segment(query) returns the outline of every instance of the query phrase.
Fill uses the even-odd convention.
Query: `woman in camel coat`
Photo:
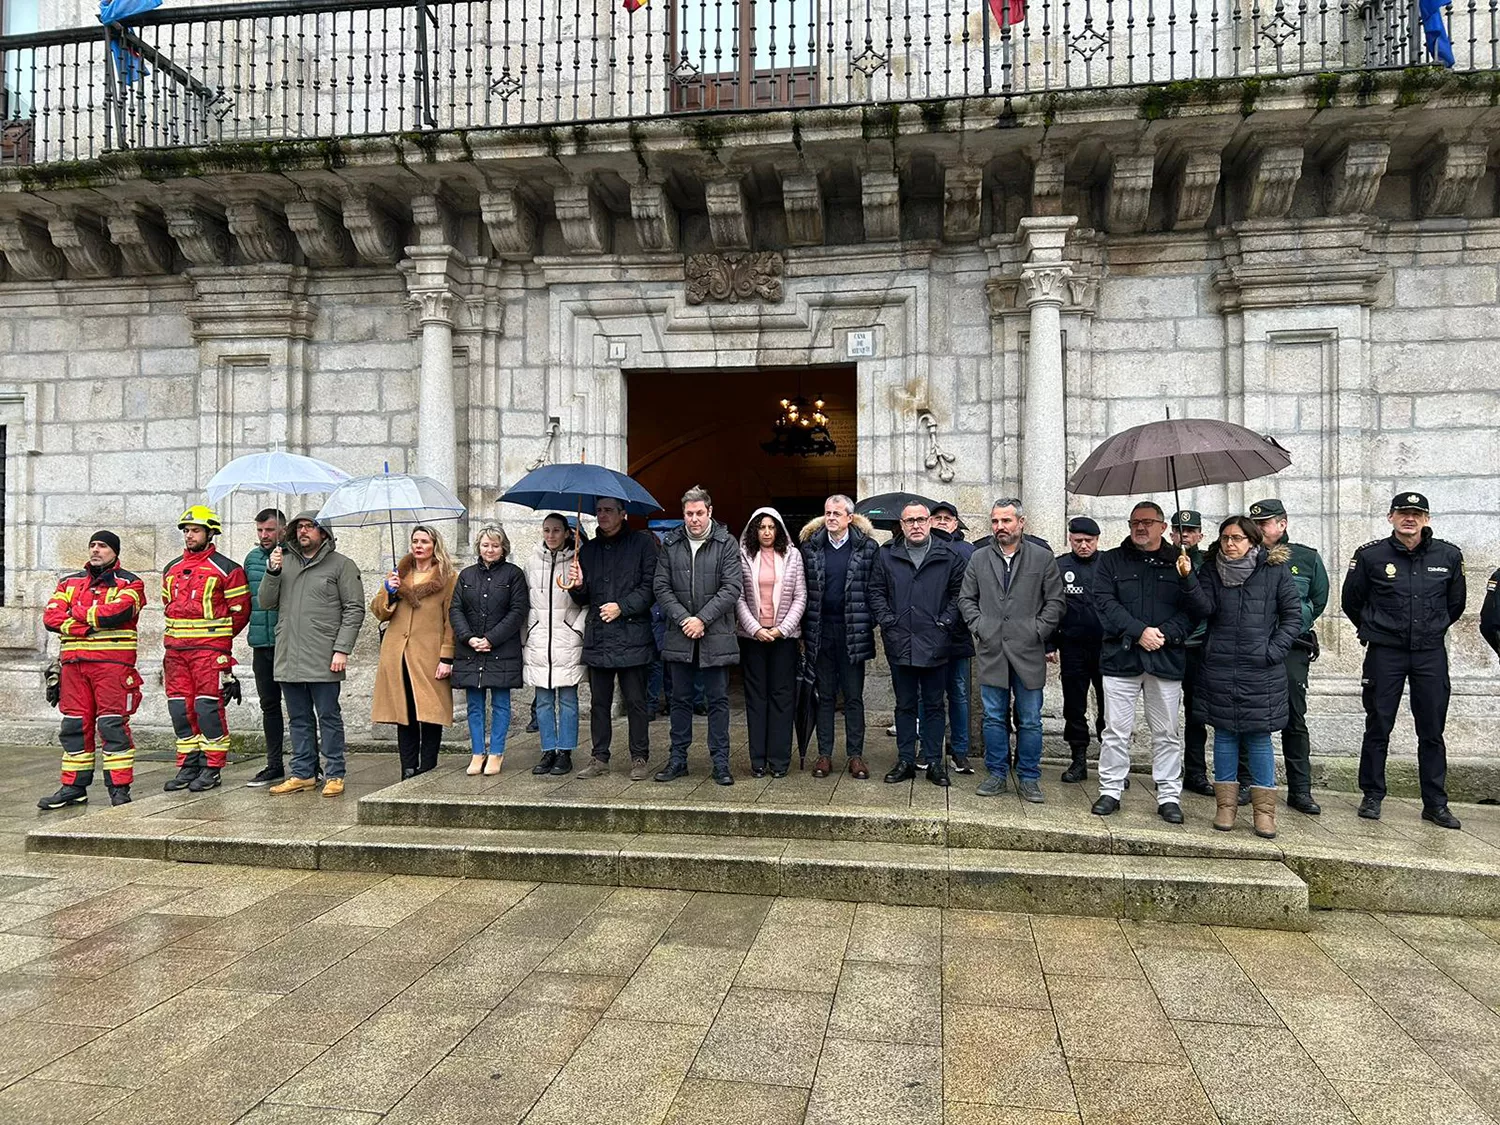
[[[457,573],[437,531],[424,525],[412,530],[411,549],[386,580],[371,603],[371,611],[379,621],[389,623],[382,639],[372,710],[373,722],[395,724],[403,779],[435,768],[442,732],[453,720],[452,690],[450,680],[455,642],[449,612]]]

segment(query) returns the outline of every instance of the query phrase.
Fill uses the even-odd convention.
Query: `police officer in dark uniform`
[[[1483,638],[1500,657],[1500,569],[1497,569],[1488,580],[1480,615],[1480,631]]]
[[[1099,525],[1089,517],[1073,517],[1068,525],[1069,552],[1057,557],[1056,562],[1064,584],[1065,614],[1056,634],[1056,653],[1048,653],[1048,659],[1058,661],[1063,697],[1064,737],[1071,751],[1071,764],[1061,776],[1063,782],[1074,783],[1086,780],[1090,727],[1088,720],[1088,694],[1092,685],[1095,703],[1094,737],[1101,738],[1104,727],[1103,692],[1100,657],[1103,631],[1093,600],[1093,584],[1098,562]]]
[[[1183,731],[1184,755],[1183,789],[1204,796],[1214,795],[1214,788],[1207,775],[1206,749],[1208,740],[1206,724],[1194,718],[1194,700],[1202,659],[1202,647],[1206,626],[1200,621],[1185,642],[1186,672],[1183,681]],[[1195,572],[1202,565],[1204,553],[1199,546],[1203,537],[1201,512],[1193,510],[1180,510],[1171,517],[1171,539],[1174,545],[1184,549]],[[1247,804],[1249,800],[1249,786],[1242,786],[1240,804]]]
[[[1289,567],[1299,596],[1302,632],[1294,643],[1285,661],[1289,693],[1289,723],[1280,734],[1288,789],[1287,806],[1308,815],[1319,815],[1321,809],[1311,795],[1310,740],[1306,723],[1307,693],[1310,665],[1319,655],[1318,637],[1312,626],[1326,609],[1329,590],[1328,576],[1318,551],[1289,539],[1287,513],[1283,502],[1275,498],[1257,501],[1250,506],[1248,514],[1262,531],[1266,549],[1283,543],[1290,551]],[[1244,788],[1250,785],[1248,755],[1242,750],[1240,781]]]
[[[1366,720],[1358,777],[1364,796],[1357,815],[1377,820],[1386,791],[1385,766],[1389,740],[1405,683],[1410,682],[1410,703],[1418,739],[1418,763],[1424,820],[1454,830],[1461,824],[1447,807],[1445,725],[1450,693],[1445,633],[1464,611],[1467,596],[1461,549],[1431,535],[1428,498],[1418,492],[1401,492],[1392,499],[1388,518],[1394,533],[1360,547],[1351,559],[1342,590],[1342,607],[1366,648],[1362,674],[1362,694]]]

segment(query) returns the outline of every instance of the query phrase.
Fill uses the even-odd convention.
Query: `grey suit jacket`
[[[1013,562],[1010,589],[1005,589],[1003,559],[993,536],[975,549],[966,569],[958,604],[975,642],[978,683],[985,686],[1008,687],[1012,668],[1026,689],[1041,689],[1046,679],[1045,644],[1064,616],[1065,602],[1063,583],[1050,550],[1023,539]]]

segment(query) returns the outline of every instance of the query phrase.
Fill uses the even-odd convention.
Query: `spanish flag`
[[[646,5],[649,0],[623,0],[623,6],[626,11],[632,13]]]
[[[989,7],[996,21],[1003,30],[1005,27],[1017,25],[1025,20],[1025,0],[989,0]]]

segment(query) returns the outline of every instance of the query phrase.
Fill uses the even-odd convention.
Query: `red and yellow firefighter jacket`
[[[46,629],[60,634],[62,663],[96,661],[134,665],[137,651],[137,620],[146,600],[143,581],[138,576],[115,565],[94,573],[88,568],[64,576],[45,607],[43,620]]]
[[[162,595],[165,615],[164,645],[167,650],[194,649],[231,652],[233,638],[246,627],[251,614],[252,600],[246,576],[239,563],[216,551],[211,543],[199,551],[187,551],[164,570]]]

